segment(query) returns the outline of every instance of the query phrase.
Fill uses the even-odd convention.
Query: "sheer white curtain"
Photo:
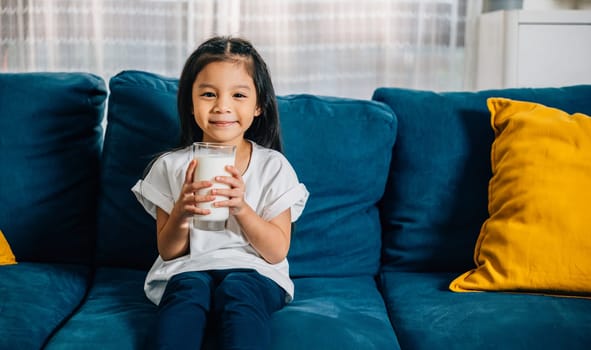
[[[378,85],[438,90],[456,90],[464,88],[464,72],[467,62],[465,47],[466,39],[466,23],[470,23],[470,0],[166,0],[0,0],[0,72],[47,71],[90,71],[107,79],[123,69],[141,69],[169,76],[178,76],[186,57],[200,42],[213,35],[238,35],[252,41],[269,65],[278,94],[305,93],[368,98]]]

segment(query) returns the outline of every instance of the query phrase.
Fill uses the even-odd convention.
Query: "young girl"
[[[179,81],[178,106],[181,124],[181,148],[165,154],[156,160],[143,180],[139,180],[132,190],[147,211],[156,218],[158,257],[146,278],[145,291],[148,298],[158,305],[156,338],[156,348],[179,349],[200,347],[208,318],[215,324],[219,349],[265,349],[270,347],[270,315],[293,298],[294,286],[290,279],[286,257],[289,249],[292,223],[300,216],[308,197],[307,189],[299,181],[292,167],[281,153],[280,130],[275,94],[266,65],[249,41],[235,38],[215,37],[203,43],[187,59]],[[225,168],[231,176],[215,177],[216,182],[229,185],[229,189],[211,189],[203,196],[197,192],[214,184],[209,181],[193,182],[193,176],[200,165],[192,159],[191,144],[197,141],[219,143],[236,146],[236,163]],[[197,207],[201,202],[213,202],[213,207],[228,207],[231,214],[224,231],[203,231],[192,226],[193,216],[207,215],[210,210]],[[226,196],[228,200],[214,201],[216,196]]]

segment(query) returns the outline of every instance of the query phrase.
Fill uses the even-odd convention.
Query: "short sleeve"
[[[263,219],[269,220],[275,217],[287,209],[291,209],[291,221],[294,222],[299,218],[302,213],[309,195],[306,188],[303,184],[299,183],[289,189],[284,193],[275,201],[266,207],[263,214]]]
[[[300,183],[294,170],[286,158],[281,154],[277,152],[271,151],[262,167],[261,173],[262,187],[262,210],[261,217],[265,220],[269,221],[287,209],[291,209],[291,219],[293,223],[299,218],[303,211],[308,198],[309,194],[304,184]]]
[[[162,157],[156,160],[147,174],[144,179],[140,179],[131,189],[139,202],[150,215],[156,218],[157,206],[169,214],[174,206],[174,196],[169,176],[169,163]]]

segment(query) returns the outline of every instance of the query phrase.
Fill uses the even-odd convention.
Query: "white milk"
[[[198,155],[194,158],[198,161],[198,163],[194,178],[194,181],[201,181],[205,180],[213,182],[213,186],[198,191],[199,195],[206,195],[214,188],[230,188],[229,185],[219,183],[214,180],[216,176],[230,176],[232,175],[225,170],[225,166],[230,165],[234,165],[234,155]],[[215,201],[199,203],[199,208],[209,209],[211,212],[207,215],[199,215],[194,217],[194,225],[197,226],[197,221],[214,221],[223,222],[227,220],[229,216],[229,208],[225,207],[221,207],[217,208],[212,206],[212,203],[229,199],[228,197],[222,196],[216,196]]]

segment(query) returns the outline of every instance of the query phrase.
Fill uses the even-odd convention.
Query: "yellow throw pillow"
[[[449,289],[458,292],[483,291],[507,291],[591,297],[591,117],[578,113],[571,115],[560,110],[534,103],[491,97],[487,102],[495,135],[491,151],[492,175],[489,185],[489,217],[483,224],[475,247],[474,258],[477,267],[461,275],[451,282]]]
[[[0,265],[3,265],[16,264],[16,263],[15,257],[2,231],[0,229]]]

